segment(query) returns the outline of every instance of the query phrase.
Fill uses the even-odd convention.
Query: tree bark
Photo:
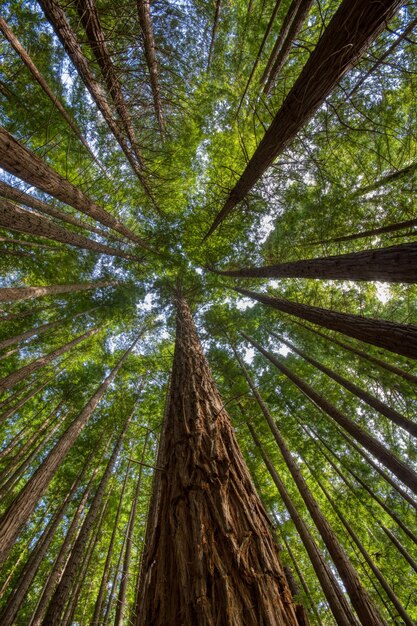
[[[301,278],[364,281],[380,281],[394,283],[417,283],[417,243],[406,243],[398,245],[340,255],[303,260],[260,267],[244,268],[233,270],[213,270],[216,274],[241,278],[286,278],[290,277]]]
[[[402,481],[406,485],[415,493],[417,493],[417,475],[407,464],[397,457],[377,439],[364,430],[340,411],[325,398],[318,393],[309,385],[285,366],[278,358],[263,348],[255,340],[244,333],[241,334],[256,348],[306,396],[310,401],[344,429],[357,441],[362,445]]]
[[[222,0],[216,0],[216,9],[214,13],[213,28],[211,29],[211,33],[210,46],[207,64],[207,69],[209,69],[212,61],[214,49],[214,43],[216,39],[216,35],[219,25],[220,13],[222,9]]]
[[[0,17],[0,29],[31,73],[33,77],[40,86],[56,108],[65,120],[76,136],[86,149],[97,165],[104,171],[105,170],[94,154],[91,148],[73,119],[62,104],[57,96],[55,95],[42,74],[38,69],[28,53],[10,28],[5,20]]]
[[[399,324],[384,320],[363,317],[359,315],[342,313],[332,310],[293,302],[239,288],[234,288],[235,291],[273,308],[308,321],[323,327],[333,330],[362,341],[410,358],[417,359],[417,326],[405,324]]]
[[[162,139],[164,139],[165,133],[165,124],[162,109],[160,94],[160,88],[158,66],[155,49],[155,44],[149,0],[137,0],[137,6],[139,21],[142,33],[144,45],[145,56],[150,78],[150,82],[152,91],[155,113]]]
[[[289,347],[294,352],[300,356],[306,361],[335,381],[374,409],[405,430],[414,437],[417,437],[417,424],[406,417],[371,394],[362,389],[357,385],[331,369],[325,366],[299,349],[290,342],[279,336],[270,330],[270,334]]]
[[[22,407],[25,403],[46,387],[46,385],[55,377],[50,377],[39,386],[34,385],[34,388],[27,394],[19,400],[17,404],[7,409],[0,416],[0,425],[7,419],[15,414],[18,409]],[[1,459],[1,453],[0,456]]]
[[[356,63],[400,7],[404,0],[381,0],[377,2],[370,0],[343,0],[334,15],[285,100],[238,181],[230,193],[223,207],[216,217],[205,238],[209,236],[247,194],[277,157],[290,143],[295,137],[297,133],[309,120],[346,73]]]
[[[389,172],[375,181],[375,182],[368,185],[360,188],[353,192],[352,197],[362,196],[383,186],[415,172],[417,169],[417,162],[414,162],[409,165],[401,169],[395,171]]]
[[[265,418],[279,448],[283,458],[314,522],[324,542],[344,584],[353,606],[357,613],[362,626],[387,626],[385,621],[373,603],[367,591],[362,585],[359,577],[328,521],[322,512],[307,484],[297,464],[293,458],[281,433],[273,420],[265,403],[260,395],[242,362],[239,357],[239,363],[246,380]]]
[[[158,496],[153,517],[148,521],[150,531],[143,559],[143,583],[142,603],[136,623],[163,626],[170,624],[213,626],[220,623],[247,626],[297,624],[296,611],[269,527],[267,517],[257,496],[233,432],[229,418],[225,411],[200,345],[188,306],[181,296],[177,296],[177,319],[176,342],[170,392],[161,447],[161,472]]]
[[[261,79],[261,82],[265,82],[264,93],[268,94],[287,59],[290,53],[293,43],[298,36],[313,4],[314,0],[293,0],[288,12],[280,33],[270,56],[267,66]]]
[[[46,296],[53,296],[65,293],[69,293],[112,286],[113,286],[119,283],[116,281],[99,281],[95,282],[85,283],[70,285],[58,285],[31,287],[0,288],[0,302],[6,302],[31,299]]]
[[[132,254],[127,253],[107,245],[102,244],[94,241],[67,229],[55,223],[42,215],[24,209],[12,203],[5,199],[0,198],[0,226],[15,231],[27,234],[40,236],[50,240],[108,255],[115,256],[136,261],[141,261],[142,259]]]
[[[145,242],[111,214],[91,200],[88,196],[53,169],[48,164],[25,147],[3,128],[0,128],[0,166],[13,175],[47,193],[87,215],[105,226],[114,230],[146,249],[150,249],[147,243]]]
[[[0,563],[4,562],[18,534],[31,515],[39,499],[45,491],[55,473],[90,418],[93,412],[103,397],[109,386],[139,339],[139,337],[123,355],[116,365],[65,432],[60,439],[34,474],[26,484],[7,510],[0,519]]]
[[[75,577],[82,560],[84,552],[100,510],[105,492],[122,445],[124,437],[131,420],[131,415],[127,418],[122,431],[117,440],[87,514],[84,520],[79,534],[71,550],[70,556],[60,581],[53,595],[43,622],[43,626],[61,626],[63,614],[68,596],[75,581]]]
[[[0,380],[0,392],[4,391],[11,388],[19,382],[63,354],[64,354],[83,341],[96,334],[101,329],[97,328],[92,328],[82,335],[79,336],[48,354],[32,361],[26,365],[8,375]]]
[[[417,219],[412,219],[401,222],[363,231],[349,235],[334,237],[326,240],[310,242],[308,245],[318,245],[338,242],[342,242],[354,240],[376,235],[393,232],[407,228],[417,226]]]

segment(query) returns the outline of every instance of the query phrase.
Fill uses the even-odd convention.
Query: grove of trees
[[[0,626],[412,626],[417,623],[417,25],[417,4],[400,0],[86,0],[2,0],[0,14],[0,614]]]

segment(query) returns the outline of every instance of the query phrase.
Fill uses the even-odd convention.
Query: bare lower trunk
[[[111,286],[118,284],[116,281],[98,281],[98,282],[70,285],[58,285],[31,287],[0,288],[0,302],[6,302],[31,299],[46,296],[53,296],[61,294],[100,288]]]
[[[326,328],[333,330],[362,341],[411,358],[417,359],[417,326],[404,324],[399,324],[384,320],[368,318],[357,315],[341,313],[336,311],[293,302],[239,288],[234,288],[237,292],[254,299],[268,306]]]
[[[170,624],[213,626],[220,623],[247,626],[257,626],[261,623],[269,626],[298,625],[296,611],[270,530],[266,515],[257,496],[205,358],[186,302],[178,296],[176,344],[164,433],[161,442],[159,492],[153,516],[149,520],[150,531],[143,559],[143,589],[141,606],[136,623],[163,626]]]

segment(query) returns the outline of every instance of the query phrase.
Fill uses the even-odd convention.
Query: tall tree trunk
[[[210,68],[214,51],[215,40],[219,22],[222,5],[222,0],[216,0],[215,8],[215,12],[212,29],[211,36],[208,59],[207,65],[208,69]]]
[[[243,363],[239,357],[239,363],[246,380],[264,416],[281,452],[283,458],[314,522],[324,542],[344,584],[354,607],[363,626],[386,626],[386,622],[375,607],[367,591],[362,585],[359,577],[328,521],[322,512],[307,484],[297,464],[293,458],[281,433],[273,420],[265,403],[256,388]]]
[[[294,352],[300,356],[309,363],[345,388],[374,409],[402,428],[415,437],[417,437],[417,424],[383,402],[377,397],[360,388],[359,386],[319,362],[295,346],[290,342],[272,331],[270,331],[270,334],[286,345]]]
[[[140,466],[128,522],[127,532],[125,553],[121,575],[119,590],[116,607],[114,626],[123,626],[125,609],[130,566],[135,524],[138,501],[141,488],[143,465]],[[141,457],[141,463],[145,462],[144,461],[149,435],[149,430],[146,435]]]
[[[143,583],[142,603],[136,623],[158,626],[181,623],[188,626],[224,623],[246,626],[297,624],[296,609],[279,559],[278,550],[271,535],[266,514],[257,496],[231,426],[202,350],[188,306],[182,297],[178,295],[176,341],[170,392],[161,447],[161,472],[158,495],[153,517],[149,520],[150,530],[143,559]]]
[[[48,354],[32,361],[26,365],[8,375],[0,380],[0,392],[11,388],[19,382],[58,357],[66,353],[80,343],[99,332],[100,328],[92,328],[82,335],[79,336]]]
[[[267,66],[261,79],[261,82],[265,82],[264,93],[268,94],[287,60],[294,42],[298,36],[302,28],[310,10],[315,0],[293,0],[288,12],[277,40],[269,58]]]
[[[278,358],[263,348],[252,338],[243,333],[241,334],[256,348],[306,396],[312,403],[326,414],[344,429],[391,471],[406,485],[415,493],[417,493],[417,474],[407,464],[397,457],[377,439],[364,430],[340,411],[325,398],[317,392],[303,380],[286,367]]]
[[[309,242],[308,245],[318,245],[336,242],[342,242],[354,240],[372,236],[387,233],[393,232],[415,226],[417,226],[417,219],[412,219],[401,222],[362,231],[349,235],[334,237],[326,240]]]
[[[108,255],[137,261],[141,261],[142,259],[132,254],[127,253],[107,245],[101,244],[60,226],[42,215],[24,209],[13,204],[7,200],[0,198],[0,226],[10,230],[21,232],[27,234],[40,236],[50,240]]]
[[[31,515],[39,499],[45,491],[55,473],[88,421],[91,415],[99,403],[124,362],[138,341],[139,337],[123,355],[116,365],[68,428],[40,466],[24,487],[0,520],[0,563],[4,562],[18,534]]]
[[[417,283],[417,243],[406,243],[399,245],[344,254],[290,262],[260,267],[244,268],[233,270],[211,270],[220,275],[242,278],[246,277],[259,278],[269,277],[274,278],[286,278],[290,277],[301,278],[365,281],[380,281],[394,283]]]
[[[107,227],[112,229],[145,248],[149,249],[148,245],[121,222],[111,214],[91,200],[86,194],[67,180],[40,158],[20,143],[8,132],[4,128],[0,128],[0,166],[10,173],[46,193],[71,206]]]
[[[372,355],[346,343],[340,340],[325,334],[318,330],[310,327],[300,322],[296,322],[296,324],[321,337],[334,344],[339,346],[357,356],[370,362],[387,371],[396,375],[413,384],[417,384],[417,376],[398,367],[392,364],[382,360]]]
[[[53,595],[49,606],[43,621],[43,626],[61,626],[62,622],[62,618],[68,596],[74,583],[75,577],[82,560],[86,546],[99,513],[103,498],[128,427],[131,420],[131,415],[129,415],[119,436],[116,443],[86,516],[83,523],[79,534],[71,550],[70,556],[60,581]]]
[[[370,0],[343,0],[283,103],[240,178],[230,193],[223,207],[216,217],[206,236],[210,235],[232,210],[247,194],[277,157],[290,143],[300,129],[304,126],[350,68],[357,62],[402,4],[404,0],[381,0],[377,2]]]
[[[353,192],[352,197],[362,196],[383,186],[387,184],[414,173],[417,169],[417,161],[401,169],[395,171],[389,172],[374,182],[366,186],[360,188]]]
[[[55,377],[49,377],[46,381],[41,383],[42,384],[36,387],[37,380],[35,383],[29,393],[24,396],[16,404],[9,408],[0,415],[0,424],[1,424],[16,413],[25,403],[46,387],[46,385]],[[2,456],[0,453],[0,459]]]
[[[246,422],[255,443],[259,450],[266,466],[275,484],[297,530],[303,543],[332,612],[338,626],[352,626],[359,624],[335,577],[320,551],[306,524],[292,501],[289,493],[261,443],[252,425],[248,422]]]
[[[38,0],[46,16],[49,21],[89,92],[122,150],[137,177],[140,181],[145,191],[154,203],[154,199],[144,175],[144,163],[136,141],[131,150],[119,126],[118,122],[114,119],[113,114],[105,93],[100,84],[96,80],[74,32],[69,24],[64,11],[56,0]],[[121,233],[131,237],[127,233]]]
[[[118,281],[96,281],[98,282],[93,282],[70,285],[57,285],[32,287],[0,288],[0,302],[6,302],[31,299],[46,296],[53,296],[65,293],[69,293],[101,288],[118,284]]]
[[[8,599],[6,604],[0,616],[0,623],[4,626],[13,626],[18,612],[23,601],[31,585],[41,563],[46,554],[53,539],[56,531],[65,514],[67,508],[70,502],[79,486],[85,471],[84,466],[60,506],[52,517],[41,537],[26,563],[17,585]]]
[[[104,171],[103,167],[94,154],[91,148],[73,119],[62,104],[57,96],[55,95],[42,74],[38,69],[28,53],[10,28],[5,20],[0,17],[0,29],[31,73],[34,78],[57,109],[65,120],[76,136],[86,149],[97,165]]]
[[[294,302],[239,288],[233,288],[237,292],[254,299],[266,305],[278,310],[311,322],[320,326],[342,333],[346,335],[410,358],[417,359],[417,326],[405,324],[401,324],[383,320],[363,317],[359,315],[342,313],[332,310]]]
[[[155,49],[155,43],[151,15],[150,4],[150,0],[137,0],[137,6],[139,21],[143,37],[145,56],[149,73],[154,105],[155,113],[162,139],[164,139],[165,133],[165,124],[162,109],[160,94],[160,88],[158,66]]]
[[[22,205],[36,210],[40,212],[93,233],[95,233],[102,237],[122,241],[119,237],[111,232],[107,232],[75,217],[61,209],[58,209],[41,200],[30,195],[19,189],[0,181],[0,196]]]

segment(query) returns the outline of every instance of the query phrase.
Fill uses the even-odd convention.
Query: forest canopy
[[[417,203],[417,5],[395,0],[76,0],[2,0],[0,19],[0,423],[0,625],[173,625],[169,617],[151,616],[151,546],[157,545],[155,528],[164,528],[156,495],[185,462],[200,466],[179,453],[168,462],[170,427],[188,404],[211,412],[213,449],[231,438],[229,463],[244,486],[251,481],[262,503],[252,509],[275,536],[284,578],[300,612],[291,624],[411,625],[417,621],[417,396]],[[227,610],[216,619],[205,617],[200,624],[282,624],[251,617],[234,623]],[[250,551],[244,539],[235,549],[239,563]],[[182,612],[176,624],[193,624]]]

